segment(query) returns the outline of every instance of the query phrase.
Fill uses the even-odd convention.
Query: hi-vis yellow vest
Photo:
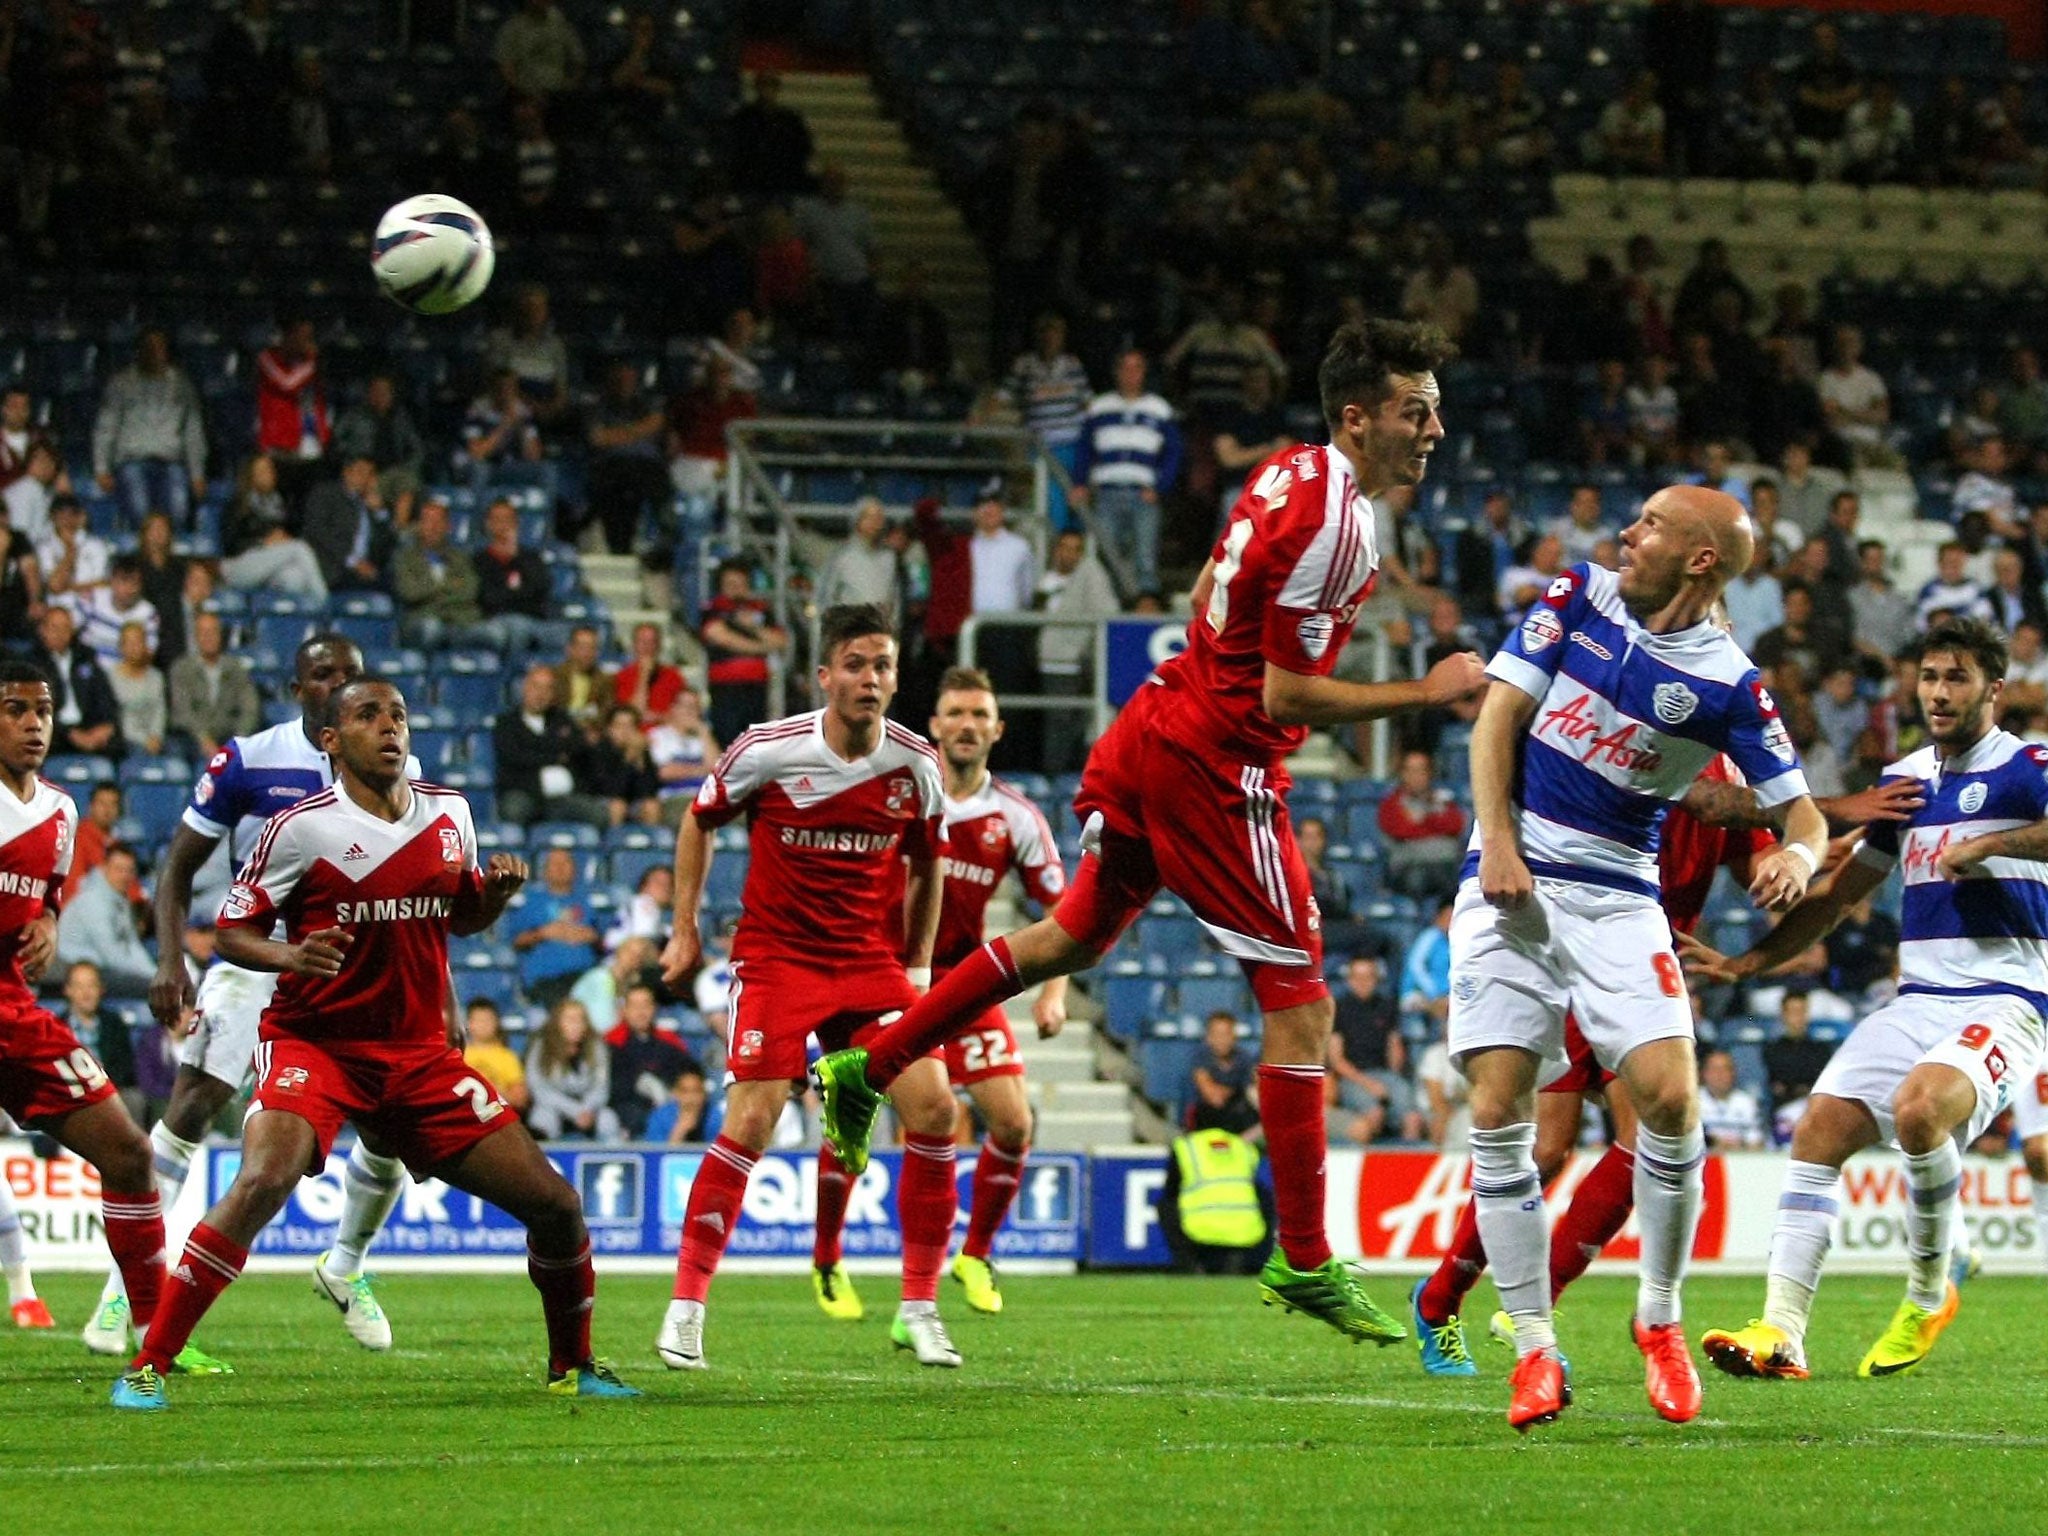
[[[1174,1140],[1173,1149],[1180,1180],[1178,1199],[1181,1228],[1189,1241],[1199,1245],[1241,1249],[1255,1247],[1265,1239],[1267,1228],[1253,1179],[1260,1161],[1259,1153],[1241,1137],[1220,1129],[1188,1133]]]

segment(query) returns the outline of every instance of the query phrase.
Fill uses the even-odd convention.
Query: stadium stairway
[[[878,278],[886,292],[895,286],[907,260],[922,259],[929,272],[929,293],[947,317],[954,354],[972,377],[987,371],[989,275],[981,250],[929,170],[915,159],[899,125],[886,115],[865,75],[794,72],[784,77],[784,101],[802,113],[812,130],[819,160],[837,162],[847,171],[850,196],[870,210],[880,257]]]

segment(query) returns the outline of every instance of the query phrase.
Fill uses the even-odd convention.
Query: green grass
[[[2048,1379],[2042,1371],[2040,1280],[1977,1280],[1957,1323],[1921,1372],[1859,1383],[1852,1368],[1900,1296],[1895,1278],[1836,1276],[1825,1285],[1810,1347],[1817,1377],[1807,1384],[1732,1382],[1708,1372],[1705,1416],[1680,1429],[1652,1417],[1625,1324],[1632,1286],[1598,1278],[1573,1291],[1559,1331],[1576,1368],[1578,1401],[1560,1423],[1520,1440],[1504,1424],[1506,1353],[1476,1338],[1483,1377],[1446,1383],[1422,1376],[1410,1345],[1379,1352],[1256,1305],[1251,1282],[1148,1277],[1009,1280],[1002,1318],[970,1316],[950,1284],[945,1304],[967,1368],[926,1372],[888,1346],[884,1279],[863,1276],[869,1321],[835,1326],[815,1312],[803,1279],[725,1278],[715,1289],[703,1375],[663,1372],[649,1347],[668,1289],[659,1278],[611,1278],[600,1288],[597,1343],[648,1396],[642,1403],[564,1403],[539,1391],[539,1310],[523,1279],[423,1276],[380,1281],[399,1346],[385,1357],[363,1354],[299,1277],[251,1276],[224,1298],[199,1340],[239,1366],[233,1379],[172,1379],[170,1413],[119,1416],[104,1404],[114,1371],[75,1342],[96,1279],[52,1275],[44,1291],[65,1327],[58,1336],[0,1335],[0,1504],[17,1530],[375,1533],[575,1532],[1024,1532],[1568,1533],[2035,1529],[2048,1485]],[[1744,1321],[1758,1305],[1760,1280],[1697,1279],[1689,1288],[1690,1330]],[[1392,1306],[1407,1283],[1380,1277],[1370,1288]]]

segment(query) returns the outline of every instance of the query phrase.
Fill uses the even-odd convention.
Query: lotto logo
[[[576,1161],[576,1181],[586,1221],[591,1225],[638,1225],[642,1219],[642,1165],[637,1157],[580,1156]]]
[[[303,1092],[311,1077],[307,1068],[292,1066],[283,1069],[276,1073],[273,1080],[273,1085],[278,1092],[289,1094]]]

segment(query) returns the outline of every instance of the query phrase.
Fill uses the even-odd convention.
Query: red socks
[[[906,1135],[898,1199],[898,1217],[902,1240],[902,1300],[909,1302],[936,1302],[939,1276],[943,1268],[958,1208],[954,1143],[947,1137]]]
[[[103,1191],[102,1206],[103,1226],[109,1248],[122,1277],[135,1326],[146,1331],[158,1311],[165,1276],[166,1240],[159,1195],[153,1188],[145,1194],[125,1194]]]
[[[842,1238],[846,1210],[853,1181],[829,1146],[820,1148],[816,1177],[816,1212],[814,1232],[813,1264],[816,1268],[826,1269],[840,1262],[842,1255]]]
[[[1016,1197],[1029,1148],[1028,1144],[1013,1151],[1002,1148],[991,1138],[986,1138],[979,1153],[973,1180],[969,1226],[963,1248],[964,1255],[985,1261],[989,1258],[994,1238]]]
[[[1633,1206],[1634,1148],[1613,1144],[1574,1190],[1570,1203],[1553,1231],[1550,1255],[1552,1301],[1585,1272],[1591,1262],[1622,1228]]]
[[[707,1151],[690,1191],[679,1248],[673,1299],[702,1302],[736,1222],[757,1155],[722,1134]]]
[[[1433,1326],[1440,1326],[1462,1311],[1464,1299],[1486,1268],[1487,1257],[1479,1236],[1475,1202],[1468,1199],[1461,1211],[1454,1237],[1441,1262],[1425,1283],[1417,1303],[1421,1317]]]
[[[886,1089],[905,1068],[951,1038],[965,1023],[1024,990],[1005,938],[996,938],[986,944],[953,969],[895,1022],[879,1033],[868,1047],[867,1081],[878,1089]]]
[[[1326,1150],[1325,1069],[1319,1066],[1261,1064],[1258,1070],[1259,1103],[1273,1179],[1279,1245],[1288,1264],[1300,1271],[1319,1267],[1332,1258],[1325,1227],[1325,1160]]]
[[[241,1274],[249,1252],[203,1222],[192,1231],[179,1263],[169,1274],[143,1346],[131,1363],[131,1369],[147,1365],[167,1374],[203,1316],[222,1292]],[[131,1309],[139,1304],[131,1293]]]
[[[577,1254],[567,1259],[543,1258],[528,1245],[527,1264],[530,1281],[540,1293],[549,1343],[550,1376],[558,1376],[591,1361],[591,1324],[596,1284],[590,1243],[586,1240]]]

